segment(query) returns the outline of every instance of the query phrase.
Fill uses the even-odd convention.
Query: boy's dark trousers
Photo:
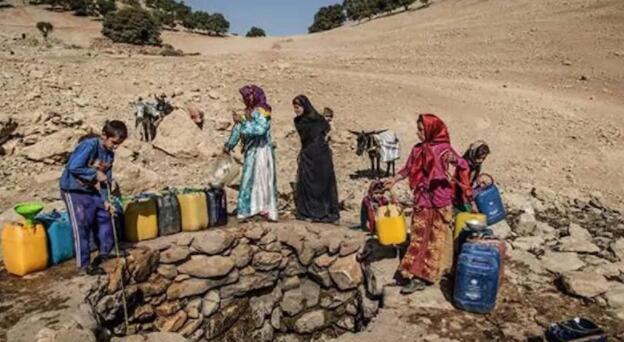
[[[78,268],[84,268],[90,264],[90,252],[89,239],[92,231],[95,238],[95,242],[99,250],[99,255],[106,258],[110,253],[113,247],[114,241],[110,214],[105,208],[105,202],[98,193],[66,192],[62,190],[61,195],[68,212],[74,236],[74,245]]]

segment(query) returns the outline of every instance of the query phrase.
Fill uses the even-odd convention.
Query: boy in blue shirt
[[[100,137],[86,139],[80,142],[69,158],[61,177],[60,182],[61,195],[66,205],[74,235],[74,239],[77,264],[83,273],[90,275],[98,275],[106,273],[99,265],[103,258],[107,258],[113,247],[114,241],[111,220],[111,205],[108,201],[108,186],[112,180],[112,167],[114,160],[114,151],[127,139],[128,131],[126,126],[122,121],[113,120],[105,123]],[[92,230],[95,237],[95,242],[99,249],[99,255],[91,265],[89,240]]]

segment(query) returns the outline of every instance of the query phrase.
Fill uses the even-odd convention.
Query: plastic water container
[[[197,231],[207,229],[209,222],[207,201],[205,193],[197,191],[198,192],[189,192],[176,195],[180,206],[180,211],[182,227],[182,231],[189,232]]]
[[[6,224],[2,232],[2,239],[3,259],[7,272],[15,275],[22,276],[45,269],[48,265],[49,253],[48,255],[47,237],[45,229],[43,225],[38,223],[31,225],[19,223]]]
[[[159,236],[171,235],[181,231],[181,227],[180,206],[178,202],[176,194],[170,192],[166,192],[158,196],[154,197],[157,203],[158,213],[158,226]]]
[[[49,257],[49,265],[56,265],[64,261],[71,259],[75,256],[74,245],[74,238],[72,229],[67,212],[52,211],[48,213],[40,214],[36,217],[36,220],[44,224],[47,234]]]
[[[158,235],[157,208],[156,202],[153,198],[146,196],[142,196],[136,198],[125,204],[124,216],[125,236],[128,241],[135,242],[156,238]]]
[[[376,214],[376,229],[379,242],[383,245],[398,245],[404,243],[407,237],[407,229],[405,219],[400,210],[396,205],[390,205],[379,207]]]
[[[494,309],[496,302],[499,284],[499,271],[501,260],[498,249],[494,246],[468,242],[462,246],[462,250],[458,259],[455,278],[454,297],[454,304],[459,308],[468,311],[478,313],[488,313]]]
[[[209,221],[209,227],[216,227],[223,226],[227,225],[228,221],[227,206],[227,199],[225,191],[222,189],[206,189],[206,196],[207,202]]]
[[[493,225],[505,219],[506,214],[499,190],[493,183],[483,188],[479,188],[476,192],[475,201],[478,207],[479,211],[487,217],[487,225]]]

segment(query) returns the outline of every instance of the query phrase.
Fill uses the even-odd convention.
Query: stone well
[[[102,329],[110,334],[118,336],[159,332],[174,332],[192,341],[303,341],[322,336],[336,337],[348,331],[355,332],[363,328],[378,311],[381,298],[372,296],[367,289],[364,272],[356,257],[363,243],[361,235],[333,226],[324,226],[281,223],[268,225],[255,224],[232,228],[215,229],[196,233],[184,233],[141,243],[130,250],[124,266],[113,261],[105,265],[109,275],[100,279],[86,298],[95,313]],[[126,332],[123,315],[121,281],[122,277],[125,285],[130,322]]]

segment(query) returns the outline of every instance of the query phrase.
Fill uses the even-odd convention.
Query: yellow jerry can
[[[456,216],[455,221],[454,238],[456,239],[461,233],[464,228],[466,228],[466,222],[473,220],[475,220],[483,224],[487,224],[487,217],[483,214],[477,213],[461,212]]]
[[[126,239],[131,242],[137,242],[152,239],[158,237],[157,204],[154,198],[141,198],[137,199],[134,199],[126,203],[124,211],[125,233]]]
[[[376,224],[377,236],[380,244],[385,245],[396,245],[404,243],[407,237],[407,227],[405,219],[401,212],[400,208],[396,205],[390,204],[390,205],[379,207],[376,213]]]
[[[2,244],[4,263],[8,273],[20,276],[43,270],[47,267],[49,258],[48,251],[46,230],[43,225],[38,223],[31,225],[19,223],[6,224],[2,232]]]
[[[177,196],[180,207],[180,212],[182,227],[182,231],[189,232],[197,231],[207,229],[209,222],[207,200],[204,192],[187,192],[189,193],[178,194]]]

